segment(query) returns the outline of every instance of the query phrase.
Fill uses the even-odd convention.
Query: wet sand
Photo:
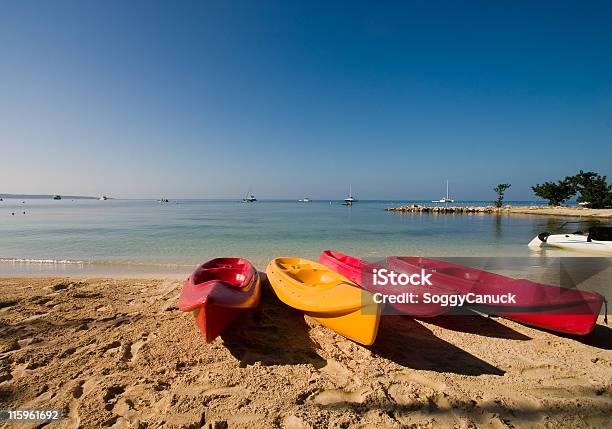
[[[449,316],[423,320],[401,317],[383,317],[376,345],[366,348],[345,339],[279,302],[266,287],[260,307],[240,318],[229,330],[211,344],[204,344],[190,315],[179,312],[175,307],[181,284],[175,280],[0,278],[0,408],[62,407],[67,417],[50,428],[110,427],[305,428],[420,427],[503,428],[561,427],[566,428],[606,427],[612,413],[612,330],[601,321],[590,337],[574,338],[553,334],[499,318]]]

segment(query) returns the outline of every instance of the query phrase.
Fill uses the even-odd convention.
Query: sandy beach
[[[593,209],[584,207],[572,206],[522,206],[514,206],[500,209],[501,212],[506,212],[512,214],[524,214],[537,215],[554,216],[577,217],[581,217],[605,219],[612,219],[612,209]]]
[[[204,343],[190,315],[178,312],[176,304],[181,282],[164,280],[34,278],[7,279],[0,279],[0,408],[31,408],[56,407],[64,410],[66,418],[48,427],[69,428],[86,427],[186,427],[190,428],[279,427],[293,428],[428,427],[492,428],[563,427],[571,428],[606,427],[612,408],[612,332],[601,319],[592,335],[582,338],[565,337],[497,318],[451,316],[419,321],[408,317],[384,317],[375,346],[367,348],[345,339],[279,302],[266,287],[259,309],[246,314],[211,344]]]

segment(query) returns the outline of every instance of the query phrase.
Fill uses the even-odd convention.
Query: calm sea
[[[163,272],[186,273],[198,262],[220,256],[238,256],[248,258],[261,268],[272,258],[279,256],[298,256],[316,259],[322,249],[330,248],[362,257],[383,257],[391,254],[437,256],[529,256],[528,242],[541,230],[556,231],[569,219],[525,216],[404,214],[385,212],[383,208],[408,203],[427,203],[422,201],[361,201],[350,207],[342,206],[339,201],[317,201],[310,203],[299,203],[295,201],[260,201],[250,204],[233,201],[205,200],[175,200],[165,204],[147,200],[90,200],[6,199],[0,205],[0,275],[35,274],[71,274],[76,271],[102,275],[111,271],[133,270],[150,273]],[[463,205],[485,205],[491,202],[468,201]],[[531,202],[511,202],[515,205]]]

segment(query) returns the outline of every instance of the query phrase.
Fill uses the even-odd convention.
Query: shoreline
[[[603,219],[612,219],[612,209],[595,209],[573,206],[506,206],[499,208],[492,206],[431,206],[409,205],[408,206],[388,207],[385,211],[405,213],[421,213],[444,214],[495,214],[536,215],[558,217],[592,218]]]
[[[66,416],[56,427],[145,426],[192,427],[407,427],[455,426],[476,427],[605,427],[611,407],[611,371],[610,330],[600,317],[595,332],[583,338],[558,335],[499,318],[476,316],[450,316],[419,320],[404,316],[383,317],[375,346],[365,348],[336,334],[283,304],[265,286],[260,307],[241,316],[226,332],[210,344],[205,344],[190,314],[181,313],[176,306],[181,282],[149,279],[139,280],[40,278],[0,278],[0,405],[4,408],[61,408]]]

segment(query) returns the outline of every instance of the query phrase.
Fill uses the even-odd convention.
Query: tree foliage
[[[575,176],[568,176],[563,180],[556,182],[546,182],[541,185],[537,184],[531,188],[535,195],[540,197],[549,201],[549,205],[557,206],[568,200],[575,195],[579,194],[577,201],[579,202],[588,203],[588,207],[595,208],[604,208],[612,206],[612,185],[607,183],[607,177],[594,172],[585,172],[581,170]]]
[[[531,187],[535,195],[547,200],[549,205],[553,206],[557,206],[570,199],[576,192],[575,188],[572,183],[566,179],[558,181],[557,183],[551,182],[546,182],[541,185],[539,183]]]
[[[580,172],[574,176],[566,178],[572,185],[576,192],[580,194],[577,201],[587,203],[589,208],[603,208],[612,206],[612,185],[608,184],[606,176],[601,176],[594,172],[583,172],[581,169]]]
[[[497,208],[498,207],[502,207],[503,203],[504,194],[507,189],[511,187],[511,184],[504,183],[506,184],[498,184],[494,189],[494,193],[495,191],[498,196],[498,197],[495,203]]]

